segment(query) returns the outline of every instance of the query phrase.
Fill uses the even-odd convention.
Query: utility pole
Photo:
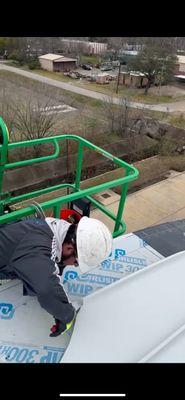
[[[116,93],[118,93],[118,89],[120,76],[121,66],[121,61],[119,64],[119,69],[117,78],[117,82]]]
[[[165,68],[165,61],[169,60],[168,59],[168,56],[165,58],[160,59],[162,60],[162,65],[160,77],[159,91],[159,95],[161,95],[161,89],[162,83],[163,75]]]
[[[162,65],[160,77],[159,92],[159,96],[161,96],[161,86],[163,77],[164,65],[164,58],[163,60],[163,64]]]

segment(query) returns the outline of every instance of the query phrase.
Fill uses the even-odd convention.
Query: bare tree
[[[149,122],[143,110],[134,110],[130,107],[128,98],[120,98],[119,105],[114,105],[113,102],[112,96],[109,96],[106,100],[102,106],[104,111],[103,115],[107,123],[107,129],[109,134],[111,135],[116,133],[125,144],[128,150],[127,158],[131,162],[136,158],[140,158],[144,155],[146,148],[146,136],[150,136],[151,138],[155,138],[161,135],[161,133],[157,131],[158,126],[152,120],[152,126],[149,126]]]
[[[105,98],[102,104],[103,112],[104,117],[107,123],[108,132],[109,134],[113,134],[116,130],[117,109],[117,108],[113,102],[113,94],[110,95],[105,97]]]
[[[115,105],[113,101],[113,96],[112,94],[107,97],[106,97],[104,102],[102,106],[104,111],[104,116],[107,122],[109,135],[110,134],[117,133],[120,137],[124,138],[126,137],[129,130],[131,129],[132,121],[130,114],[129,100],[126,98],[120,98],[119,105]]]
[[[10,95],[7,94],[5,88],[3,88],[0,94],[0,114],[6,123],[7,126],[10,134],[10,142],[11,140],[11,133],[13,132],[14,124],[14,114],[11,105],[11,99]]]
[[[19,133],[20,131],[21,139],[31,140],[45,137],[51,135],[51,130],[57,122],[58,117],[54,109],[50,100],[44,103],[37,100],[36,101],[32,98],[30,98],[25,102],[16,102],[11,105],[12,112],[14,113],[14,127]],[[34,149],[36,156],[40,155],[41,151],[40,146],[35,146]]]

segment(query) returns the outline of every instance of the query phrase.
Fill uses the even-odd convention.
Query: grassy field
[[[109,152],[115,154],[115,149],[112,150],[111,144],[122,139],[115,133],[111,134],[107,134],[105,116],[101,101],[95,100],[60,89],[51,86],[48,91],[48,85],[5,71],[0,71],[0,94],[3,95],[3,93],[9,94],[11,99],[20,99],[24,101],[30,96],[44,100],[50,97],[57,104],[64,102],[72,105],[78,109],[73,113],[68,113],[68,116],[61,113],[59,118],[56,123],[55,129],[53,130],[54,134],[67,133],[73,133],[85,137],[94,143],[100,146],[110,144]],[[185,156],[178,156],[163,156],[152,157],[151,159],[143,160],[134,164],[139,169],[140,173],[139,179],[131,184],[130,191],[134,191],[165,178],[170,170],[185,171]],[[172,124],[181,128],[185,128],[185,118],[183,114],[170,114],[148,111],[144,112],[140,110],[129,109],[133,117],[137,114],[141,113]],[[105,173],[104,180],[108,175],[108,180],[115,179],[122,175],[122,170],[118,169]],[[145,137],[145,142],[149,139]]]
[[[90,82],[83,78],[80,80],[65,76],[63,73],[61,73],[46,71],[40,69],[36,69],[32,71],[26,66],[19,67],[10,62],[9,65],[15,66],[18,68],[32,72],[37,74],[43,76],[63,82],[69,83],[69,82],[76,86],[86,89],[98,92],[103,94],[112,96],[120,98],[126,98],[131,101],[139,102],[147,104],[151,104],[168,103],[183,100],[185,99],[185,94],[174,95],[166,95],[162,94],[160,95],[155,93],[150,89],[147,95],[144,94],[144,89],[130,88],[126,87],[123,85],[119,85],[118,92],[116,94],[117,85],[117,81],[111,81],[109,84],[103,85],[98,84],[94,82]],[[91,62],[91,64],[98,62],[97,57],[93,56],[82,56],[83,63]]]
[[[182,113],[173,113],[173,115],[169,115],[168,120],[168,122],[174,126],[176,126],[180,128],[185,129],[185,115]]]
[[[13,72],[7,71],[0,71],[0,78],[5,82],[0,87],[3,91],[3,86],[8,82],[12,84],[16,89],[17,93],[21,88],[25,88],[25,92],[28,88],[31,91],[41,94],[47,92],[48,97],[54,96],[56,98],[60,96],[60,100],[65,100],[67,104],[71,104],[71,102],[76,102],[80,105],[84,105],[97,108],[101,107],[102,103],[100,100],[96,99],[89,98],[80,94],[75,93],[62,89],[51,86],[41,82],[39,82],[33,79],[18,75]],[[51,73],[46,71],[42,71],[38,70],[39,74],[49,77],[53,77],[50,75],[57,73]],[[69,82],[69,78],[64,76],[68,80],[65,80]],[[59,76],[57,80],[61,80]]]
[[[87,64],[89,63],[93,65],[96,64],[98,64],[100,61],[101,60],[99,56],[94,56],[96,55],[89,56],[81,55],[80,57],[80,61],[83,65],[83,63],[87,63]]]
[[[108,84],[104,85],[97,84],[94,82],[88,82],[85,78],[80,81],[68,77],[61,73],[52,72],[40,70],[34,70],[34,73],[67,83],[71,82],[76,86],[101,93],[106,95],[110,95],[110,96],[127,98],[131,101],[140,102],[148,104],[171,103],[169,102],[177,101],[185,99],[185,94],[177,96],[169,95],[163,95],[155,94],[149,91],[147,95],[144,94],[144,89],[128,88],[122,85],[119,85],[118,92],[117,94],[116,91],[117,85],[116,81],[113,81]]]
[[[182,128],[180,129],[185,129],[185,115],[181,112],[166,113],[164,112],[152,111],[148,110],[147,112],[148,116],[155,118],[160,121],[167,123],[175,127]]]

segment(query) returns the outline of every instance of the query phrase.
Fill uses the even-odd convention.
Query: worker
[[[83,216],[77,224],[72,224],[64,220],[47,217],[43,219],[36,218],[25,220],[21,220],[11,223],[0,225],[0,279],[20,279],[23,283],[24,291],[29,295],[36,295],[41,306],[55,318],[55,324],[52,328],[51,336],[56,336],[68,330],[73,324],[76,314],[76,310],[70,301],[61,283],[60,276],[65,265],[79,265],[80,270],[85,273],[100,263],[110,255],[112,244],[112,237],[107,227],[101,221]]]

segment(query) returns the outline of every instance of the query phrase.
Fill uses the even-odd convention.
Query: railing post
[[[114,229],[114,234],[119,228],[120,222],[122,218],[123,210],[126,198],[127,191],[128,187],[128,183],[124,184],[123,183],[122,189],[119,205],[117,213],[115,226]]]
[[[0,152],[0,195],[2,194],[3,182],[3,177],[4,173],[5,165],[7,161],[8,148],[9,134],[8,129],[2,118],[0,116],[0,143],[1,147]]]
[[[80,186],[81,174],[83,158],[83,151],[84,147],[82,143],[80,141],[78,149],[78,153],[76,169],[76,174],[75,187],[76,191],[79,190]]]
[[[58,205],[55,205],[53,209],[54,211],[54,218],[60,218],[60,216],[61,204],[56,204]]]

